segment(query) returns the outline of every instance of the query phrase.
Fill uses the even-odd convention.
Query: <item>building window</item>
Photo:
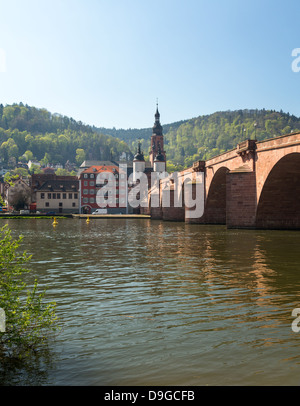
[[[57,199],[61,199],[61,194],[59,193],[57,193]]]
[[[91,195],[95,194],[95,190],[94,189],[90,189],[90,193]]]
[[[84,204],[88,203],[88,198],[84,197],[86,198],[83,198],[83,202]]]
[[[94,181],[90,181],[90,186],[94,186],[95,184],[95,182]]]
[[[44,199],[45,197],[45,193],[41,193],[41,199]]]
[[[56,199],[56,193],[53,193],[53,199]]]
[[[63,206],[62,202],[59,202],[59,207],[62,207]]]
[[[90,203],[93,203],[91,204],[95,203],[95,197],[94,199],[93,197],[89,199]]]
[[[88,174],[84,174],[84,178],[87,179],[88,178]]]
[[[45,207],[49,207],[49,202],[46,202],[45,205]]]
[[[76,192],[74,195],[74,199],[78,199],[78,194]]]
[[[84,186],[88,186],[88,181],[84,181]]]
[[[66,199],[66,193],[63,193],[63,199]]]
[[[94,174],[90,174],[90,178],[93,179],[94,179],[95,175]]]
[[[69,193],[69,199],[72,199],[72,193]],[[84,194],[86,194],[85,192]]]
[[[76,204],[74,203],[72,203],[72,207],[76,207]]]
[[[51,199],[51,193],[48,193],[48,199]]]

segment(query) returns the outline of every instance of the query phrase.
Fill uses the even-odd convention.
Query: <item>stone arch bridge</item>
[[[234,149],[206,161],[195,162],[192,167],[180,173],[180,177],[187,173],[195,174],[199,172],[203,174],[204,208],[201,217],[191,218],[187,217],[188,208],[184,206],[180,207],[174,207],[174,196],[172,196],[172,183],[169,182],[170,200],[170,207],[151,207],[151,203],[143,212],[148,212],[153,219],[159,219],[205,224],[226,224],[228,228],[254,228],[277,229],[300,229],[300,132],[286,135],[258,142],[254,140],[245,140]],[[165,180],[160,180],[160,203],[163,193]]]

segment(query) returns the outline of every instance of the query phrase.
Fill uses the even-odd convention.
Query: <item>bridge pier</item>
[[[256,227],[256,206],[257,208],[256,199],[256,174],[252,171],[246,171],[243,169],[236,169],[227,173],[226,182],[226,222],[227,228],[247,228],[252,229]]]
[[[169,195],[169,201],[167,207],[162,207],[161,212],[162,210],[162,219],[166,221],[184,221],[185,219],[185,207],[183,206],[179,207],[175,207],[175,203],[174,192],[175,194],[174,185],[172,184],[170,185],[169,185],[167,191],[166,189],[162,192],[164,193],[168,193]]]

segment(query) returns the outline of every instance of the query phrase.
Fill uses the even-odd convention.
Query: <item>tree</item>
[[[34,157],[32,152],[30,150],[26,150],[24,154],[22,155],[26,157],[27,162],[31,160],[33,160]]]
[[[10,191],[8,200],[8,204],[13,207],[16,211],[23,209],[29,206],[31,199],[31,192],[29,187],[27,188],[18,188],[15,186],[10,186]]]
[[[40,166],[33,164],[32,164],[29,171],[31,175],[32,174],[39,174],[44,172],[41,170]]]
[[[12,173],[15,175],[19,175],[19,177],[26,178],[29,176],[28,170],[24,168],[17,168],[12,171]]]
[[[17,161],[15,157],[14,156],[10,156],[12,157],[9,157],[7,164],[9,168],[14,169],[16,166]]]
[[[43,159],[41,160],[41,164],[43,165],[47,165],[51,162],[51,158],[50,154],[46,152]]]
[[[18,162],[26,163],[27,161],[26,157],[24,154],[18,158]]]
[[[79,148],[77,149],[76,150],[76,156],[75,158],[76,162],[79,166],[83,163],[86,158],[86,154],[84,149]]]
[[[76,176],[76,172],[75,171],[71,171],[71,172],[66,169],[62,168],[58,168],[55,172],[56,175],[59,176]]]
[[[19,175],[14,175],[10,172],[6,172],[6,174],[4,176],[4,182],[9,183],[11,187],[13,185],[13,181],[14,179],[18,179],[19,177]]]
[[[36,349],[42,344],[46,342],[49,336],[49,332],[57,328],[55,311],[56,307],[55,303],[44,304],[45,291],[38,293],[38,281],[36,279],[31,289],[27,290],[28,286],[24,280],[23,275],[31,271],[25,267],[31,258],[26,252],[19,253],[18,249],[22,240],[22,235],[16,240],[12,239],[11,232],[6,225],[0,231],[0,308],[4,310],[5,314],[5,331],[0,333],[0,359],[7,356],[18,356],[20,359],[29,349]]]

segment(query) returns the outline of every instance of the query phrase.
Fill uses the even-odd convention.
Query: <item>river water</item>
[[[11,375],[7,373],[0,384],[88,385],[300,385],[300,334],[292,330],[292,310],[300,306],[300,231],[271,231],[229,230],[221,226],[190,225],[182,223],[153,221],[146,219],[92,219],[88,225],[85,220],[59,219],[56,227],[47,219],[22,219],[16,220],[2,220],[1,224],[8,224],[14,236],[24,235],[22,248],[32,255],[31,267],[33,276],[38,278],[41,288],[47,287],[47,299],[56,301],[61,330],[50,344],[51,363],[34,363],[24,371],[21,367]]]

